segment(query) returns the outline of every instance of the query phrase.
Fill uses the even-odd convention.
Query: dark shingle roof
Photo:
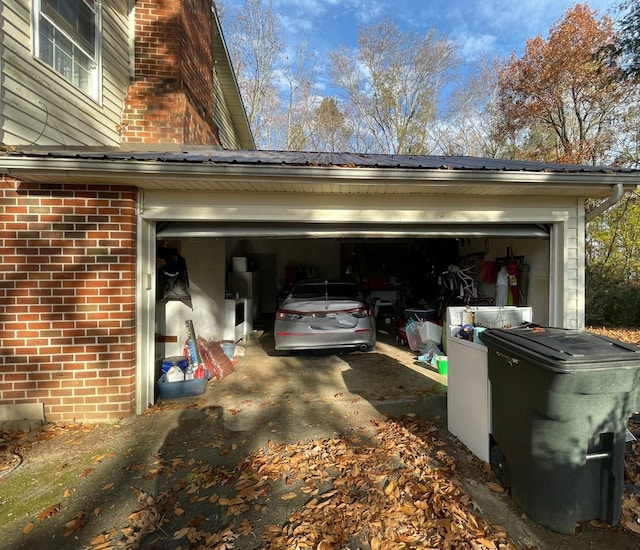
[[[316,152],[236,150],[226,150],[192,146],[186,146],[180,151],[127,151],[121,150],[101,151],[77,150],[12,153],[22,156],[57,158],[68,158],[123,161],[149,161],[173,163],[254,165],[264,165],[355,168],[457,170],[550,172],[569,173],[596,173],[631,172],[631,170],[617,167],[561,164],[479,157],[427,155],[404,155]]]

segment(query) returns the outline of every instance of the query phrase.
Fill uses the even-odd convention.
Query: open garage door
[[[391,225],[352,223],[346,224],[312,223],[224,222],[162,222],[158,224],[157,235],[159,239],[165,239],[203,237],[284,238],[463,238],[493,237],[534,238],[549,239],[550,229],[548,225],[523,224],[403,224]]]
[[[288,195],[202,195],[199,200],[180,194],[145,194],[143,215],[147,238],[149,274],[154,272],[157,246],[176,245],[187,262],[194,306],[191,310],[181,303],[158,306],[149,302],[147,310],[141,309],[150,326],[149,335],[156,329],[154,353],[157,357],[161,344],[165,355],[171,355],[182,347],[184,319],[192,319],[199,334],[206,338],[221,338],[225,318],[234,308],[237,291],[229,286],[235,258],[249,258],[249,269],[257,273],[261,284],[267,279],[272,290],[260,289],[262,319],[273,318],[277,301],[299,269],[330,276],[351,274],[361,281],[366,277],[367,288],[373,295],[398,297],[416,304],[433,301],[437,294],[437,280],[440,270],[466,256],[482,255],[491,260],[513,254],[532,265],[530,294],[541,317],[536,322],[549,322],[551,275],[565,264],[552,262],[555,252],[566,253],[569,234],[566,230],[567,214],[557,203],[538,205],[524,199],[514,206],[499,199],[478,199],[471,205],[442,198],[418,199],[414,197],[314,197],[310,200]],[[565,278],[555,277],[562,291]],[[263,299],[270,291],[277,299]]]

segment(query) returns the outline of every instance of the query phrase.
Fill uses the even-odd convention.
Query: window
[[[97,100],[99,93],[100,13],[100,0],[34,0],[35,56],[51,67],[79,89]]]

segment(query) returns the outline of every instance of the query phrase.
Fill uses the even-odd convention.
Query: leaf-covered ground
[[[489,524],[479,515],[472,500],[464,491],[457,475],[456,461],[444,450],[445,444],[437,438],[438,427],[410,417],[375,422],[370,433],[346,435],[338,438],[306,441],[293,444],[272,444],[246,457],[233,469],[222,469],[211,463],[173,459],[165,463],[161,458],[150,466],[138,465],[140,476],[168,476],[174,480],[169,489],[157,495],[138,492],[139,507],[130,514],[128,524],[101,534],[90,541],[91,549],[155,548],[231,550],[237,548],[292,549],[351,549],[396,550],[405,548],[516,549],[504,528]],[[262,524],[267,508],[283,505],[291,511],[283,524]],[[90,511],[81,511],[67,525],[66,536],[82,528]],[[42,513],[56,514],[55,507]]]
[[[78,484],[92,480],[101,467],[116,459],[125,461],[131,505],[122,522],[93,536],[83,547],[98,550],[122,548],[128,549],[277,550],[389,550],[441,548],[483,550],[513,550],[517,548],[504,526],[489,523],[464,489],[463,478],[468,481],[437,424],[420,420],[415,414],[375,421],[360,430],[334,437],[286,443],[272,442],[233,461],[239,443],[221,438],[203,442],[201,449],[193,447],[171,452],[169,447],[146,462],[108,452],[93,455],[89,464],[77,474]],[[44,503],[25,517],[22,529],[25,535],[66,511],[58,537],[57,548],[70,548],[92,519],[105,513],[114,483],[107,478],[95,486],[95,492],[104,494],[104,506],[65,508],[65,501],[75,489],[70,486],[58,500]],[[37,435],[6,431],[0,440],[0,480],[18,466],[19,451],[47,440],[65,439],[65,445],[82,446],[83,438],[101,427],[58,424],[49,426]],[[640,537],[640,493],[633,490],[640,485],[640,442],[625,459],[625,489],[621,526]],[[633,344],[640,344],[640,330],[589,329]],[[502,490],[486,467],[474,479],[499,495]],[[149,409],[148,415],[158,415],[186,406],[177,400]],[[640,417],[633,417],[628,424],[631,431],[640,438]],[[591,526],[605,530],[610,527],[594,521]]]

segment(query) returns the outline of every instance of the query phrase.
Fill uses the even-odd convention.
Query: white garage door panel
[[[577,201],[559,197],[496,197],[492,198],[453,196],[449,197],[381,196],[352,197],[346,196],[267,194],[235,194],[144,192],[141,202],[144,218],[159,221],[219,221],[329,223],[375,223],[379,224],[408,223],[549,223],[565,220],[575,212]]]

